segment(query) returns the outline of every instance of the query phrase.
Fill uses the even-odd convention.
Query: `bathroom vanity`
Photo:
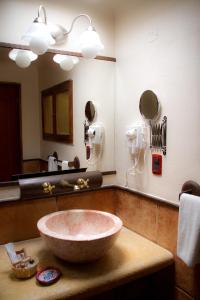
[[[176,258],[176,244],[177,228],[178,206],[139,194],[129,189],[114,185],[102,186],[74,191],[54,189],[52,194],[35,194],[28,198],[21,198],[21,193],[15,194],[16,185],[10,188],[4,184],[5,196],[0,203],[0,245],[13,241],[20,248],[25,247],[32,257],[37,255],[43,266],[53,265],[59,267],[63,274],[60,280],[52,286],[44,287],[37,285],[34,277],[24,281],[17,280],[11,274],[11,266],[3,246],[0,246],[0,254],[2,258],[2,263],[0,267],[0,276],[2,284],[0,290],[0,299],[43,299],[107,299],[140,300],[149,299],[150,294],[152,299],[173,299],[169,294],[175,291],[175,284],[185,287],[185,282],[181,281],[183,272],[192,278],[192,271],[187,268]],[[101,259],[95,263],[79,265],[69,264],[58,259],[50,253],[39,237],[37,226],[38,220],[47,214],[68,209],[89,209],[105,211],[115,214],[122,219],[124,226],[114,247]],[[187,281],[187,288],[190,288],[191,281]],[[176,273],[174,272],[174,260],[176,265]],[[176,274],[176,283],[173,281]]]
[[[34,277],[27,280],[17,280],[13,275],[10,269],[10,264],[7,255],[3,246],[0,247],[1,264],[0,267],[0,279],[1,283],[0,290],[0,298],[12,300],[28,300],[78,299],[84,299],[92,297],[92,299],[115,299],[117,290],[118,299],[148,299],[143,297],[147,297],[154,299],[158,299],[161,291],[163,300],[169,294],[171,280],[165,280],[163,287],[165,291],[163,294],[161,282],[164,275],[169,279],[165,274],[169,274],[170,269],[173,265],[173,255],[165,249],[146,239],[126,228],[123,228],[118,239],[115,244],[104,257],[94,262],[83,264],[71,264],[56,258],[46,247],[43,241],[39,238],[18,242],[15,248],[25,248],[32,257],[38,257],[41,266],[53,266],[59,268],[62,273],[60,280],[56,283],[50,286],[44,287],[37,284]],[[124,298],[121,287],[121,298],[119,298],[119,290],[116,288],[123,285],[131,281],[132,290],[130,295]],[[158,273],[164,269],[165,273]],[[155,274],[159,274],[156,281]],[[154,274],[153,280],[150,274]],[[102,298],[96,295],[102,294]],[[112,291],[112,297],[111,292],[106,291]]]

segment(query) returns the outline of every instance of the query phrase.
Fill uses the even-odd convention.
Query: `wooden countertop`
[[[10,185],[12,186],[1,186],[0,189],[0,202],[5,202],[9,201],[16,200],[20,199],[21,195],[20,194],[20,190],[19,186],[15,185],[17,186],[12,185],[14,186]]]
[[[137,279],[163,269],[173,263],[173,255],[165,249],[127,229],[123,228],[116,243],[105,256],[96,262],[79,265],[67,263],[56,258],[45,246],[44,242],[39,238],[29,240],[16,243],[16,248],[26,248],[28,255],[39,257],[41,266],[53,266],[57,267],[61,270],[63,275],[57,283],[47,287],[39,286],[36,282],[35,277],[25,280],[19,280],[15,278],[11,272],[11,268],[9,260],[3,246],[0,246],[0,255],[1,259],[0,270],[0,299],[5,300],[40,300],[63,299],[73,298],[78,299],[85,296],[94,295],[100,291],[107,290],[129,280]]]

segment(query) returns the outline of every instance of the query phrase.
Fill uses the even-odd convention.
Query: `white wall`
[[[114,133],[114,91],[115,87],[114,83],[115,75],[115,63],[95,60],[87,60],[81,59],[79,63],[75,66],[73,70],[69,72],[62,71],[59,65],[52,63],[52,58],[49,54],[49,59],[48,59],[40,65],[39,76],[39,82],[40,90],[43,90],[69,79],[73,79],[73,118],[74,140],[73,145],[71,145],[41,140],[41,157],[44,159],[55,151],[57,151],[59,159],[64,160],[73,160],[76,155],[79,157],[81,163],[81,167],[87,167],[85,146],[84,143],[84,132],[85,110],[85,103],[90,100],[94,102],[97,113],[95,121],[102,122],[105,130],[105,141],[101,160],[98,166],[101,171],[110,171],[115,169]]]
[[[142,93],[147,89],[153,90],[157,95],[160,101],[162,109],[162,115],[168,116],[167,141],[167,156],[163,158],[163,176],[154,176],[151,171],[151,154],[148,150],[147,164],[143,175],[129,177],[129,186],[137,190],[173,201],[178,201],[178,195],[184,182],[191,179],[199,182],[200,176],[200,104],[199,97],[200,73],[200,0],[175,0],[165,1],[150,1],[127,1],[118,6],[115,23],[117,70],[116,90],[117,94],[116,111],[116,165],[118,177],[118,183],[125,184],[125,170],[131,166],[126,146],[124,134],[128,126],[141,119],[139,111],[139,100]]]
[[[38,78],[37,69],[35,65],[33,65],[29,68],[25,70],[18,68],[14,62],[10,62],[6,54],[6,60],[1,60],[2,48],[0,54],[0,81],[5,82],[13,82],[21,84],[21,105],[22,127],[22,133],[23,155],[23,159],[27,159],[36,158],[40,157],[40,124],[39,105]]]

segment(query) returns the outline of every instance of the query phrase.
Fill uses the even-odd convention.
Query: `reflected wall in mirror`
[[[139,107],[141,115],[147,120],[151,121],[156,119],[158,117],[159,113],[160,107],[158,99],[156,95],[153,91],[149,90],[147,90],[141,95]]]
[[[17,139],[21,146],[22,151],[22,160],[20,157],[20,172],[28,173],[46,170],[46,163],[48,156],[53,154],[57,150],[59,160],[73,161],[75,156],[79,156],[81,169],[87,167],[85,151],[83,126],[85,119],[85,99],[94,99],[98,111],[97,122],[99,120],[103,123],[106,134],[104,149],[99,167],[99,171],[108,171],[115,170],[114,158],[112,154],[114,150],[114,77],[115,63],[109,61],[80,59],[80,61],[71,71],[67,72],[62,70],[59,65],[53,62],[54,53],[47,53],[36,60],[26,69],[19,68],[15,63],[8,58],[9,49],[0,47],[0,82],[15,83],[20,84],[21,94],[21,106],[19,116],[19,123],[21,134],[17,134]],[[44,140],[42,134],[42,120],[41,97],[41,92],[68,80],[73,80],[73,144],[65,144],[59,141]],[[56,125],[59,132],[68,131],[62,125],[62,119],[58,118]],[[47,98],[46,103],[48,107],[46,118],[52,113],[51,98]],[[51,133],[53,130],[52,120],[48,120],[45,130]],[[7,152],[2,158],[7,166],[12,162]],[[63,102],[62,97],[58,99],[57,110],[62,110]],[[5,124],[9,124],[11,120],[11,116],[7,115]],[[12,174],[8,175],[7,180],[10,179]],[[0,181],[7,179],[2,179],[0,173]]]

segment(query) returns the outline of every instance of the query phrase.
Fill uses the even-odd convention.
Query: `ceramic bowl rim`
[[[80,242],[96,240],[100,240],[100,239],[109,237],[115,234],[120,231],[123,225],[123,223],[121,219],[117,216],[111,213],[103,211],[98,210],[82,209],[70,209],[68,210],[64,210],[56,212],[51,213],[41,218],[37,223],[37,227],[41,234],[46,236],[52,238],[59,240],[68,241]],[[75,213],[78,212],[90,212],[95,214],[99,214],[107,217],[111,219],[115,222],[111,228],[112,229],[107,230],[102,233],[99,233],[94,235],[90,235],[90,236],[86,238],[82,238],[67,234],[65,234],[57,233],[51,230],[47,227],[46,222],[52,217],[63,214],[69,213],[71,212]]]

